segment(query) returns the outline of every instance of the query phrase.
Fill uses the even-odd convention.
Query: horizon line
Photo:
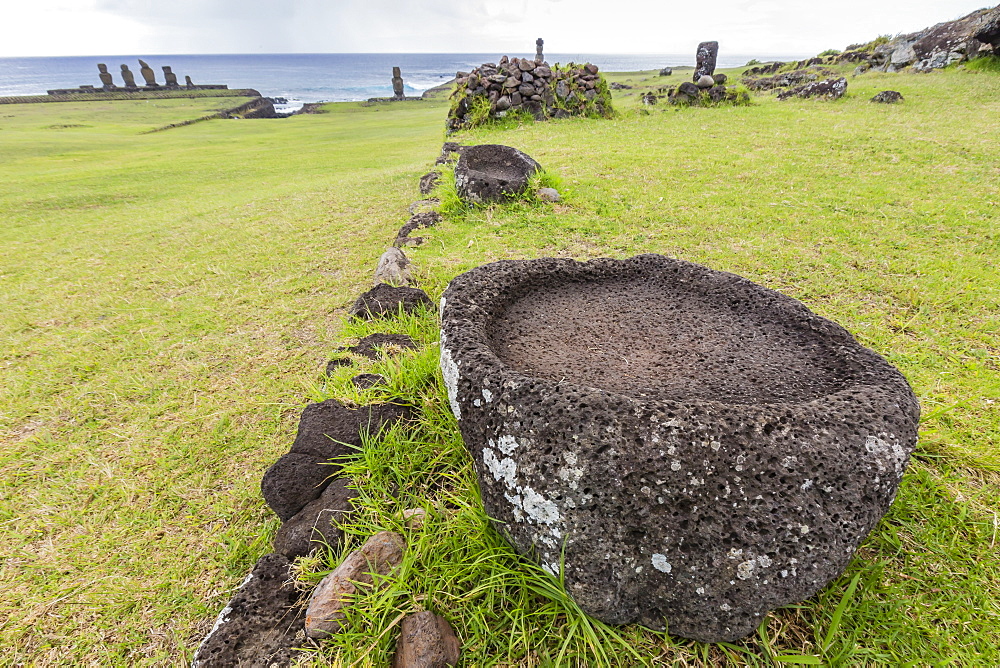
[[[191,52],[150,54],[139,52],[120,54],[73,54],[38,56],[0,55],[0,58],[61,58],[140,57],[201,56],[285,56],[290,55],[313,56],[336,55],[469,55],[483,56],[496,55],[494,51],[472,52],[424,51],[347,51],[343,52],[285,52],[195,53]],[[608,52],[586,51],[553,51],[553,55],[571,55],[576,53],[597,56],[673,56],[682,55],[687,52]],[[783,53],[771,52],[766,55],[777,56],[800,57],[805,53]],[[755,52],[733,52],[737,55],[754,55]]]

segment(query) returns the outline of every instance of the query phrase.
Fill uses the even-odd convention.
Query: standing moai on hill
[[[138,61],[140,65],[140,73],[144,79],[146,87],[157,87],[158,85],[155,79],[155,74],[151,67],[143,60],[139,59]]]
[[[190,76],[186,74],[185,79],[185,84],[187,88],[194,88],[194,85],[192,80]]]
[[[126,88],[136,88],[134,74],[131,72],[126,64],[121,64],[121,75],[124,82]]]
[[[106,64],[98,64],[99,73],[99,77],[105,90],[109,90],[115,88],[112,75],[108,71]]]
[[[165,85],[169,87],[178,87],[177,75],[173,73],[171,66],[162,66],[163,71],[165,80]]]
[[[697,83],[702,76],[712,76],[715,70],[719,45],[717,41],[701,42],[697,48],[696,57],[696,68],[693,75],[693,81]]]
[[[404,99],[404,83],[401,75],[401,71],[400,67],[393,67],[392,85],[395,99]]]
[[[536,49],[535,62],[538,63],[544,62],[543,49],[544,40],[541,38],[536,39]]]

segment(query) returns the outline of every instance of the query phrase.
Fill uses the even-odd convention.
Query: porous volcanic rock
[[[408,222],[401,227],[394,242],[394,246],[400,247],[420,245],[423,241],[423,237],[410,237],[410,234],[414,231],[421,228],[428,228],[437,225],[442,219],[441,213],[435,211],[429,211],[413,215]]]
[[[846,78],[841,77],[836,79],[827,79],[806,84],[781,92],[777,96],[780,101],[794,97],[806,98],[817,97],[822,97],[833,100],[838,99],[843,96],[846,91],[848,83]]]
[[[431,171],[422,176],[419,181],[419,190],[422,195],[429,195],[439,183],[441,175],[439,171]]]
[[[900,71],[912,65],[915,70],[925,72],[965,60],[970,60],[984,54],[995,53],[1000,49],[1000,6],[980,9],[956,20],[944,22],[914,33],[898,35],[887,43],[876,47],[870,59],[876,69],[891,72]]]
[[[400,634],[391,668],[445,668],[456,665],[460,657],[460,646],[457,638],[449,623],[444,618],[429,611],[421,611],[407,616],[402,622]]]
[[[712,76],[715,70],[719,48],[719,44],[716,40],[699,43],[696,53],[696,67],[694,71],[692,81],[697,83],[704,75]]]
[[[343,349],[348,352],[374,360],[378,360],[387,351],[393,348],[404,349],[414,349],[418,347],[416,342],[412,337],[402,334],[391,334],[377,333],[361,338],[357,344]]]
[[[266,502],[283,521],[291,519],[313,500],[319,498],[331,478],[341,467],[330,463],[334,459],[354,452],[361,446],[363,430],[375,435],[387,424],[409,417],[412,410],[409,406],[390,404],[378,404],[357,409],[351,409],[332,399],[323,402],[310,404],[303,410],[295,440],[289,453],[285,454],[265,472],[261,485],[262,493]]]
[[[276,534],[273,544],[274,551],[281,554],[290,560],[307,554],[320,544],[328,545],[332,550],[337,551],[343,534],[340,527],[353,509],[351,502],[357,495],[357,491],[349,486],[349,480],[341,478],[334,480],[327,485],[319,498],[309,503],[300,511],[281,526]]]
[[[281,555],[272,553],[261,558],[230,601],[220,613],[214,626],[195,653],[191,668],[227,668],[233,666],[284,666],[291,664],[296,633],[302,629],[305,611],[299,604],[299,592],[295,589],[288,559]]]
[[[753,631],[767,611],[812,596],[843,571],[857,547],[890,506],[916,441],[919,406],[905,378],[879,355],[857,343],[843,327],[816,315],[798,301],[731,274],[656,255],[643,255],[631,259],[503,261],[479,267],[452,280],[442,299],[441,365],[451,406],[476,468],[486,512],[515,547],[555,574],[564,555],[566,589],[586,612],[610,624],[637,622],[701,641],[734,640]]]
[[[904,101],[902,94],[896,91],[886,90],[878,93],[869,101],[876,103],[892,104],[899,103]]]
[[[353,346],[341,347],[337,349],[338,356],[327,363],[326,374],[331,375],[335,373],[338,368],[352,365],[353,355],[376,361],[389,352],[393,352],[397,349],[414,349],[418,347],[416,342],[410,336],[399,334],[393,334],[375,333],[362,338]]]
[[[379,374],[365,373],[352,377],[351,381],[354,386],[359,389],[370,389],[386,383],[385,377]]]
[[[413,313],[422,308],[432,307],[433,303],[424,291],[418,288],[408,287],[395,287],[383,283],[362,294],[355,302],[349,310],[349,315],[354,318],[370,320],[397,316],[401,311],[408,314]]]
[[[465,147],[456,165],[455,177],[458,194],[463,199],[469,202],[478,204],[508,200],[526,191],[529,185],[529,180],[532,175],[541,169],[540,165],[529,156],[515,148],[503,145],[487,144]]]

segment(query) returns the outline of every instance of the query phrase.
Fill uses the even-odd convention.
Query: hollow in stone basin
[[[810,400],[843,389],[850,381],[853,372],[823,336],[808,328],[777,320],[753,308],[747,301],[693,293],[688,286],[654,276],[642,284],[619,279],[548,286],[528,292],[502,311],[489,327],[491,346],[501,363],[528,376],[592,387],[616,393],[678,401],[704,399],[737,403],[768,403]]]
[[[859,544],[889,508],[914,445],[920,408],[904,377],[881,357],[858,344],[844,328],[811,312],[799,302],[734,275],[654,254],[623,260],[576,261],[552,259],[487,264],[454,279],[442,299],[441,363],[451,405],[475,464],[485,509],[512,544],[554,574],[564,565],[566,589],[586,612],[609,623],[637,622],[703,641],[733,640],[753,631],[766,611],[811,596],[842,572]]]

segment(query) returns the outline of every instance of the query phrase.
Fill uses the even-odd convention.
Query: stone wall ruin
[[[537,120],[575,116],[610,117],[613,113],[611,93],[597,66],[592,64],[573,64],[549,66],[548,62],[503,56],[497,64],[487,63],[468,73],[458,72],[447,123],[448,130],[453,131],[466,127],[473,127],[518,111],[531,115]]]

